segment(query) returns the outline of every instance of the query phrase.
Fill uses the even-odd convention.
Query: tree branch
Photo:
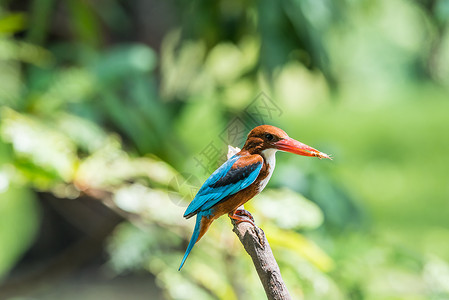
[[[291,299],[285,284],[282,279],[279,267],[274,257],[269,244],[262,229],[253,226],[247,222],[243,222],[236,224],[234,219],[230,219],[234,226],[233,230],[239,238],[245,249],[252,259],[262,284],[265,290],[268,300],[282,300]]]

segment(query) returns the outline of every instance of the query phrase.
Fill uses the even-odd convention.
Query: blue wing
[[[263,163],[262,159],[254,161],[253,163],[237,168],[232,166],[242,157],[238,155],[234,155],[216,170],[205,182],[200,189],[197,194],[188,207],[185,212],[184,217],[188,218],[194,215],[200,211],[208,210],[228,196],[234,194],[247,187],[255,181],[262,167]]]

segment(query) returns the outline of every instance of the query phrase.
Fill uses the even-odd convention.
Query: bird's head
[[[262,151],[271,149],[284,151],[300,155],[331,159],[330,156],[311,147],[291,138],[282,130],[276,127],[268,125],[262,125],[254,128],[248,135],[246,142],[242,149],[252,153],[262,153]]]

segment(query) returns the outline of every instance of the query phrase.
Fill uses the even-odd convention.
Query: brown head
[[[291,138],[282,130],[276,127],[269,125],[262,125],[254,128],[248,135],[246,142],[241,151],[247,151],[252,154],[261,154],[263,150],[271,149],[284,151],[300,155],[331,159],[328,155]]]

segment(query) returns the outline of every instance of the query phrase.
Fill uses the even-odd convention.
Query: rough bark
[[[262,229],[247,222],[243,222],[236,224],[235,220],[231,220],[234,226],[233,230],[240,240],[246,251],[251,257],[259,277],[264,288],[268,299],[270,300],[291,299],[289,293],[281,275],[279,267],[274,257],[269,244]]]

